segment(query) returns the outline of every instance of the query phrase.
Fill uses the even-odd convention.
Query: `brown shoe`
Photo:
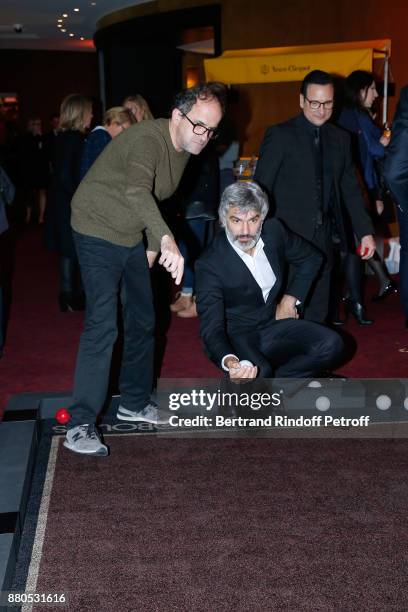
[[[175,302],[174,303],[170,305],[170,310],[173,312],[178,313],[178,312],[187,308],[193,303],[192,296],[190,295],[184,295],[181,293],[179,293]]]
[[[198,316],[195,301],[191,301],[193,302],[186,308],[177,312],[177,316],[183,318],[193,318]]]

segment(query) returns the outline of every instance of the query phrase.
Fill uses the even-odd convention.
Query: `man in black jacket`
[[[369,259],[375,252],[373,229],[356,176],[351,156],[349,136],[344,131],[329,123],[334,103],[334,91],[333,82],[329,74],[316,70],[306,76],[301,87],[300,100],[301,114],[286,122],[267,129],[261,148],[255,178],[267,191],[275,205],[275,214],[287,227],[315,245],[326,255],[326,261],[315,283],[305,310],[305,319],[325,323],[328,312],[331,273],[333,261],[333,243],[337,242],[340,248],[354,240],[354,233],[361,243],[362,259]]]
[[[313,322],[300,320],[298,313],[321,266],[323,257],[313,246],[288,230],[277,218],[264,221],[268,210],[267,196],[256,183],[239,182],[227,187],[223,194],[219,210],[220,223],[224,228],[196,264],[197,307],[200,318],[200,329],[207,353],[215,363],[229,373],[231,379],[254,379],[258,374],[262,377],[301,378],[316,376],[332,368],[343,348],[342,341],[337,333]],[[290,264],[294,271],[287,282],[287,269]]]
[[[401,247],[399,272],[400,284],[400,296],[405,318],[405,325],[408,329],[408,85],[404,85],[400,93],[400,98],[394,118],[392,128],[392,137],[387,149],[383,170],[385,180],[395,199],[397,206],[397,212]]]

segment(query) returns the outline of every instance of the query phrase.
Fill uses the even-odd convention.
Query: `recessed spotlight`
[[[78,12],[81,10],[78,8],[74,8],[74,10],[73,8],[74,12]]]
[[[62,28],[62,24],[57,24],[58,29],[59,28]]]
[[[60,31],[64,33],[66,32],[66,29],[61,29]]]
[[[73,33],[69,33],[69,34],[70,37],[74,37],[74,34]]]
[[[69,15],[65,13],[61,16],[64,18],[67,18],[68,16]]]
[[[58,23],[62,23],[63,21],[63,19],[58,19],[58,21],[57,19]]]

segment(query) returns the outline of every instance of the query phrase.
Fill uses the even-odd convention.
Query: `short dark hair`
[[[360,92],[364,90],[366,95],[369,87],[375,82],[375,78],[373,74],[367,71],[359,70],[355,70],[344,80],[344,105],[348,107],[363,111],[365,110],[363,102],[360,96]]]
[[[301,85],[300,92],[303,96],[307,96],[307,90],[309,85],[330,85],[334,86],[334,82],[332,77],[329,73],[319,70],[313,70],[306,75],[303,80]]]
[[[184,89],[176,95],[173,106],[173,108],[177,108],[181,111],[186,114],[190,111],[197,100],[210,100],[215,99],[219,102],[223,114],[225,113],[226,93],[226,86],[220,82],[212,81],[214,82],[200,83],[193,87]]]

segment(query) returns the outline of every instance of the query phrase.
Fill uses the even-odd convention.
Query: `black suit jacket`
[[[303,114],[284,123],[267,128],[262,145],[254,179],[266,189],[275,205],[275,215],[284,221],[290,229],[306,239],[311,240],[315,231],[319,202],[316,196],[316,179],[312,138]],[[352,160],[349,135],[339,128],[331,124],[326,124],[321,128],[324,162],[323,191],[326,209],[331,206],[341,242],[345,245],[350,242],[351,227],[359,239],[365,235],[373,233],[373,227],[365,205]]]
[[[383,166],[383,172],[385,180],[400,210],[406,214],[408,213],[408,126],[405,128],[399,125],[399,129],[393,132],[390,143],[386,150],[386,156]]]
[[[219,367],[223,357],[228,354],[235,354],[241,359],[248,359],[257,365],[264,365],[264,359],[259,353],[257,338],[265,327],[275,320],[276,305],[283,293],[295,296],[303,303],[322,264],[323,256],[318,250],[298,236],[287,230],[278,219],[268,219],[264,224],[262,234],[266,256],[276,277],[276,281],[270,292],[266,304],[261,290],[248,268],[227,240],[224,230],[220,232],[196,264],[196,292],[197,308],[200,319],[200,332],[208,355]],[[287,272],[290,264],[296,273],[290,275],[290,280],[287,284]]]

